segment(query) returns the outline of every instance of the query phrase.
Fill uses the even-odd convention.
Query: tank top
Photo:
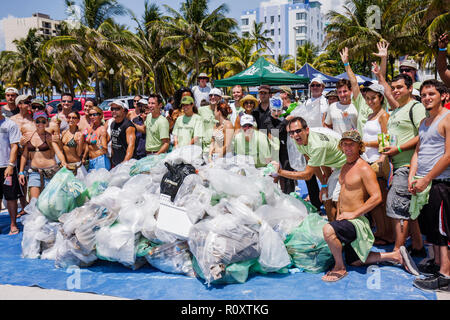
[[[214,129],[213,134],[214,139],[218,146],[223,146],[224,140],[223,125],[222,125],[219,127]]]
[[[437,129],[439,124],[450,112],[448,111],[440,117],[429,126],[425,126],[425,121],[423,121],[419,128],[419,132],[420,146],[418,154],[418,163],[417,176],[426,176],[436,164],[440,158],[444,155],[445,147],[445,138],[440,135]],[[435,179],[446,179],[450,178],[450,167],[448,167]]]
[[[363,128],[363,141],[377,141],[378,139],[378,133],[382,133],[381,128],[381,126],[378,120],[379,116],[377,118],[373,120],[367,121]],[[366,149],[365,153],[367,157],[369,162],[373,162],[379,159],[380,155],[377,148],[370,147],[366,147]]]
[[[117,123],[113,121],[110,126],[111,130],[111,140],[112,154],[111,161],[114,166],[116,166],[122,162],[125,158],[128,146],[126,135],[126,130],[130,127],[134,127],[133,123],[129,120],[125,118],[121,123]],[[136,144],[134,149],[132,158],[136,158]]]

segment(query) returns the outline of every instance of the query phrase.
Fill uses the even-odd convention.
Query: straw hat
[[[247,95],[239,101],[241,107],[243,107],[245,101],[253,101],[255,105],[255,108],[258,104],[258,100],[252,95],[249,94]]]

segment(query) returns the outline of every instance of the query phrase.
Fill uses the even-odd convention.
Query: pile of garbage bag
[[[131,160],[116,167],[109,171],[102,169],[90,172],[80,171],[76,176],[64,168],[59,171],[44,190],[38,199],[33,199],[25,209],[22,254],[23,258],[55,260],[55,267],[66,268],[70,266],[89,267],[98,259],[119,263],[135,271],[147,263],[160,271],[202,278],[208,285],[219,283],[244,283],[251,273],[288,272],[289,267],[298,267],[310,272],[319,272],[333,263],[332,256],[326,250],[321,229],[326,222],[301,199],[282,193],[278,185],[260,169],[256,169],[254,164],[239,156],[217,159],[211,163],[205,163],[199,146],[187,146],[175,150],[167,155],[150,155],[140,160]],[[172,219],[169,224],[162,222],[168,218]]]

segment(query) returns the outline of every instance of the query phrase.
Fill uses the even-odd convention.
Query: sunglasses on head
[[[46,124],[47,122],[47,120],[45,119],[36,119],[35,123],[38,124]]]
[[[294,136],[296,134],[300,134],[304,129],[305,128],[301,128],[299,129],[286,132],[291,136]]]

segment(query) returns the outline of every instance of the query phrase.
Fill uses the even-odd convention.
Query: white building
[[[270,0],[265,2],[261,2],[259,8],[243,11],[241,17],[241,35],[250,34],[253,27],[254,20],[258,23],[263,23],[263,31],[266,30],[266,36],[272,38],[273,42],[270,48],[272,52],[266,52],[274,57],[288,54],[295,56],[296,47],[302,45],[308,40],[320,49],[318,50],[323,50],[325,19],[321,11],[321,3],[318,1],[302,0]]]
[[[21,18],[8,18],[3,20],[3,27],[5,42],[5,50],[10,51],[15,51],[16,47],[13,42],[14,40],[24,38],[26,37],[30,29],[34,28],[37,29],[37,34],[39,34],[49,38],[55,36],[59,34],[61,21],[57,20],[52,20],[49,15],[44,14],[40,13],[36,13],[31,16],[33,17]]]

